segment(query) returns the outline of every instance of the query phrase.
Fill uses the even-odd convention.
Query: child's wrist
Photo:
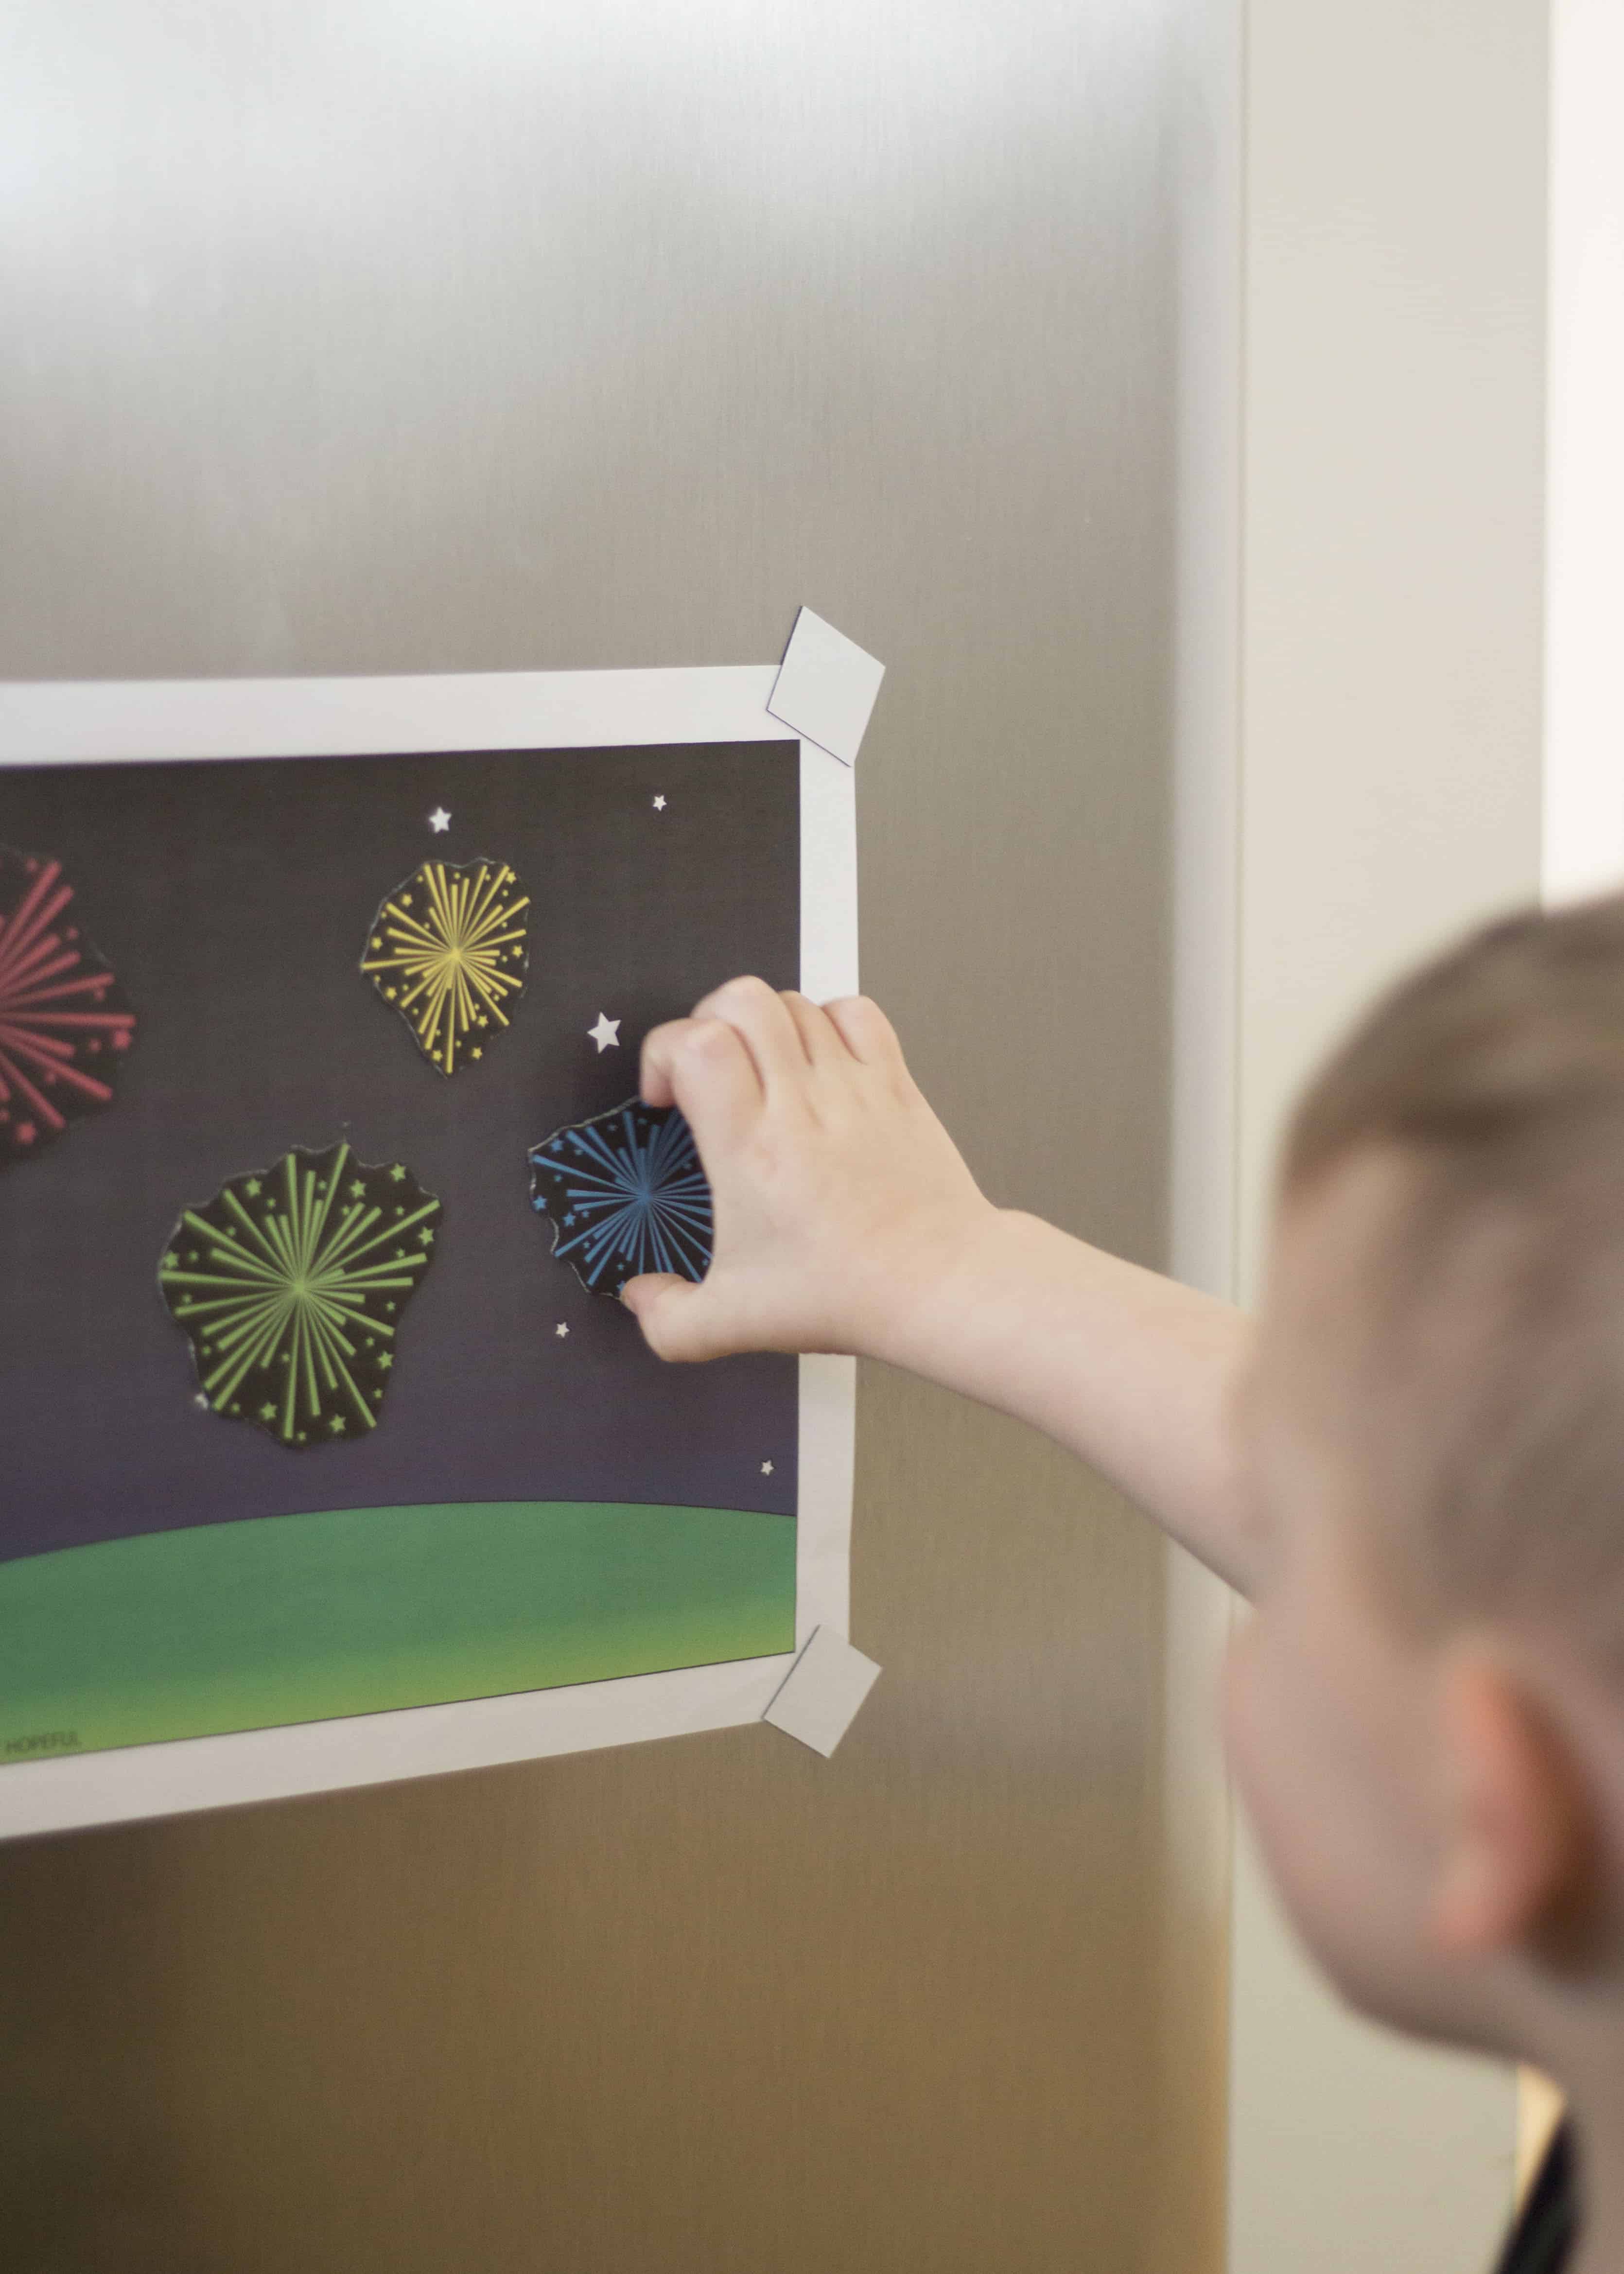
[[[977,1281],[996,1266],[996,1255],[1019,1238],[1019,1216],[980,1199],[952,1213],[925,1216],[898,1231],[896,1239],[873,1256],[852,1289],[854,1332],[849,1345],[859,1353],[917,1372],[930,1373],[938,1345],[951,1338],[954,1324]]]

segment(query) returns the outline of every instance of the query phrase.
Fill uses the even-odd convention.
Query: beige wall
[[[1539,865],[1545,14],[1543,0],[1251,0],[1247,48],[1237,1079],[1240,1282],[1254,1289],[1265,1237],[1268,1172],[1282,1110],[1307,1069],[1352,1010],[1387,976],[1485,910],[1536,894]],[[1229,2263],[1234,2274],[1470,2274],[1485,2262],[1510,2201],[1515,2087],[1508,2073],[1407,2046],[1344,2015],[1303,1965],[1244,1844],[1233,1883]]]

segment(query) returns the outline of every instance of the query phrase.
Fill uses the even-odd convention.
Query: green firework
[[[201,1397],[218,1413],[253,1423],[290,1449],[342,1441],[375,1427],[392,1373],[399,1321],[431,1263],[440,1205],[401,1163],[364,1164],[342,1143],[320,1153],[292,1149],[271,1168],[231,1178],[210,1202],[183,1209],[158,1269],[162,1299],[192,1344]]]

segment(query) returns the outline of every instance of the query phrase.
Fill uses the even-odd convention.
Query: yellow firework
[[[508,1004],[522,992],[527,970],[528,900],[514,870],[505,864],[482,861],[463,864],[427,862],[383,902],[372,926],[361,966],[385,1001],[401,1012],[425,1058],[448,1076],[465,1060],[479,1060],[496,1030],[508,1026]]]

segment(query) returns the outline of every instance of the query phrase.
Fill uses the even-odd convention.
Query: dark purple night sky
[[[0,774],[0,845],[60,857],[78,894],[74,913],[118,975],[141,1023],[113,1107],[73,1126],[50,1151],[0,1174],[0,1559],[121,1535],[224,1520],[348,1507],[526,1498],[653,1501],[794,1512],[795,1361],[766,1356],[679,1369],[655,1361],[618,1303],[585,1295],[530,1206],[527,1148],[551,1131],[633,1094],[641,1035],[740,969],[791,986],[799,975],[798,747],[777,742],[717,747],[15,769]],[[158,1295],[155,1268],[181,1205],[209,1200],[225,1178],[345,1136],[364,1162],[402,1159],[444,1205],[434,1265],[408,1312],[380,1426],[366,1439],[289,1452],[254,1428],[198,1410],[190,1351]],[[357,966],[381,897],[429,857],[508,861],[531,893],[529,983],[507,1035],[449,1081],[433,1071]],[[586,1033],[602,1013],[620,1020],[620,1046],[598,1053]],[[437,806],[454,817],[444,834],[426,824]]]

